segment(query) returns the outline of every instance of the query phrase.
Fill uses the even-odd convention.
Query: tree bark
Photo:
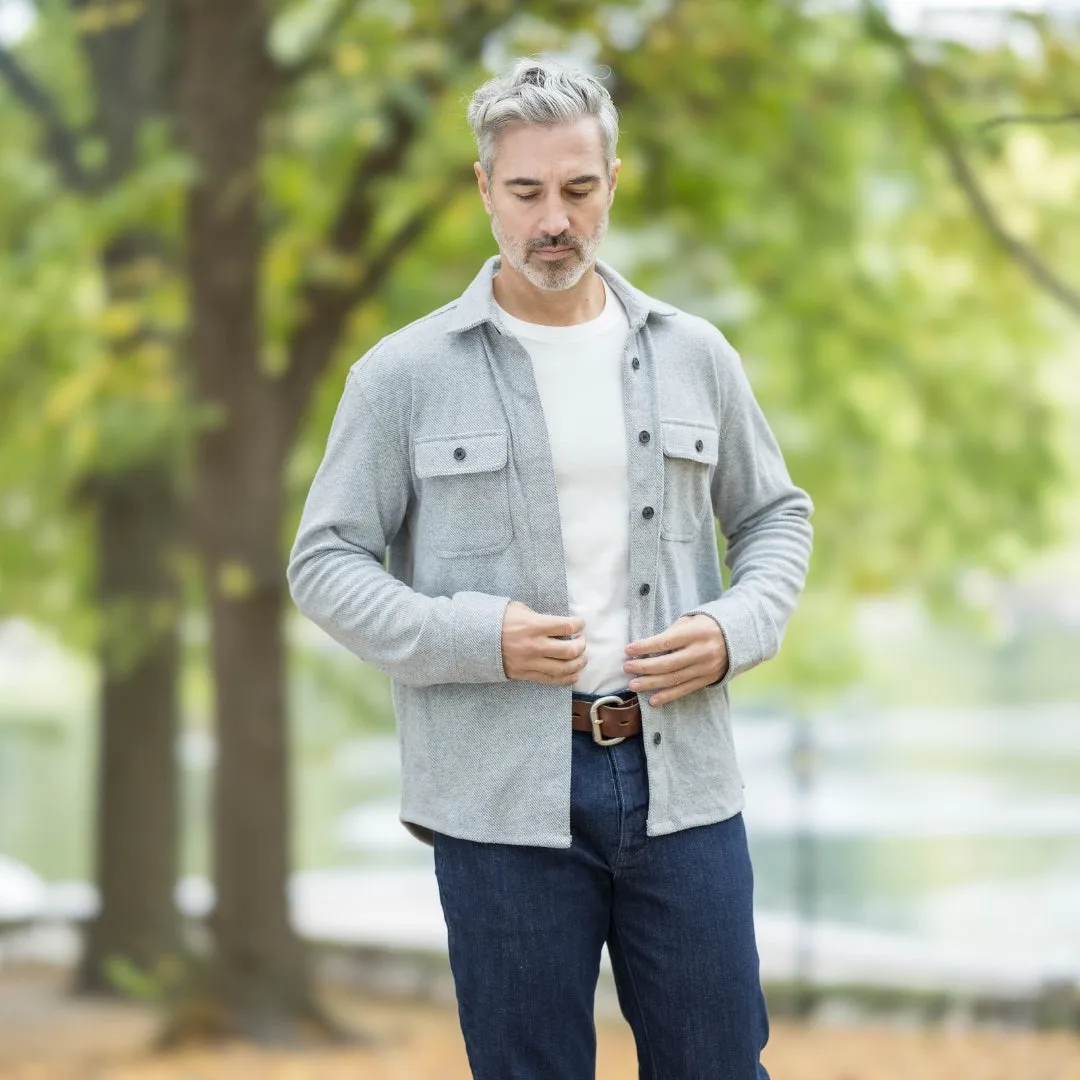
[[[99,604],[106,615],[119,616],[102,640],[95,873],[101,908],[88,930],[74,989],[88,993],[118,993],[107,964],[116,958],[152,974],[162,958],[179,951],[181,944],[180,924],[173,897],[178,855],[178,799],[175,748],[178,725],[176,689],[180,659],[177,613],[179,598],[175,572],[167,561],[177,532],[173,472],[167,463],[149,463],[94,485],[97,531]]]
[[[186,230],[191,303],[190,355],[197,398],[213,418],[200,434],[196,456],[195,521],[212,623],[211,644],[219,754],[214,785],[214,872],[217,903],[211,920],[215,946],[209,990],[215,1007],[217,1032],[266,1041],[289,1040],[309,1034],[319,1012],[313,1005],[304,951],[291,927],[286,894],[290,842],[282,624],[284,596],[281,543],[283,523],[282,477],[287,446],[284,402],[278,385],[260,369],[259,288],[262,242],[259,218],[259,175],[262,125],[274,77],[265,49],[265,12],[260,0],[185,0],[180,96],[185,137],[201,169],[200,179],[190,192]]]
[[[181,597],[172,556],[178,540],[180,519],[175,468],[164,448],[145,461],[108,476],[94,476],[82,486],[96,517],[96,601],[107,623],[98,654],[101,677],[94,875],[100,911],[88,927],[73,989],[88,993],[123,993],[106,969],[109,959],[121,959],[152,975],[162,959],[181,949],[181,926],[173,898],[179,859],[178,772],[175,747],[179,726],[177,691],[181,663],[179,632]],[[81,45],[93,89],[96,126],[105,139],[107,159],[103,169],[89,174],[77,164],[76,141],[48,96],[9,58],[11,73],[24,84],[23,100],[40,115],[49,135],[48,146],[69,186],[81,191],[100,191],[123,181],[133,168],[137,132],[148,115],[174,113],[170,0],[147,0],[137,18],[81,35]],[[102,252],[102,271],[111,300],[138,301],[141,287],[131,271],[142,259],[163,259],[167,243],[153,231],[130,230],[113,237]],[[142,326],[118,350],[137,346],[148,330]]]
[[[181,661],[179,631],[180,591],[172,556],[178,542],[179,510],[173,462],[163,448],[152,458],[117,473],[97,476],[84,486],[96,516],[96,601],[104,622],[98,653],[101,677],[94,878],[99,897],[99,912],[88,928],[74,989],[84,993],[122,994],[108,969],[109,960],[120,959],[151,975],[162,959],[181,950],[180,922],[174,899],[179,853],[178,780],[175,748],[179,727],[177,691]],[[133,229],[114,238],[102,254],[103,273],[111,300],[136,301],[142,288],[132,270],[142,259],[161,258],[161,239],[151,233]],[[138,327],[127,341],[115,343],[118,355],[144,341],[147,328]]]
[[[199,182],[190,190],[186,234],[191,303],[190,362],[197,399],[210,419],[199,437],[196,459],[195,521],[212,622],[211,640],[218,739],[214,824],[216,904],[212,922],[216,948],[209,984],[216,1033],[271,1040],[342,1035],[314,1004],[304,950],[290,926],[286,894],[290,841],[282,623],[285,594],[282,542],[285,461],[317,378],[325,370],[349,311],[377,290],[393,265],[439,211],[439,200],[424,204],[377,251],[369,248],[376,207],[374,184],[397,170],[416,135],[416,125],[391,103],[386,106],[392,138],[360,158],[327,242],[335,250],[367,253],[369,271],[358,285],[336,290],[313,286],[304,294],[310,317],[289,345],[290,370],[275,378],[260,368],[259,278],[263,243],[259,219],[261,132],[269,104],[282,79],[266,52],[265,5],[259,0],[182,0],[181,118],[184,138],[200,168]],[[457,19],[455,41],[464,58],[479,52],[487,33],[503,16],[476,2]],[[183,1031],[183,1017],[164,1040],[173,1043],[188,1034],[206,1034],[207,1010],[200,1010],[201,1029]],[[421,85],[434,94],[441,85],[421,78]]]
[[[96,599],[104,613],[130,612],[130,622],[144,624],[151,611],[159,613],[155,632],[143,634],[143,648],[127,662],[120,663],[114,638],[103,638],[98,657],[101,676],[97,815],[95,821],[95,880],[100,911],[87,930],[82,960],[74,981],[75,992],[117,993],[103,965],[112,956],[152,971],[162,957],[179,947],[180,929],[173,898],[178,852],[177,784],[174,746],[177,732],[176,689],[179,669],[178,590],[167,558],[176,536],[175,478],[165,456],[118,474],[82,480],[76,494],[90,503],[96,518]],[[170,0],[147,0],[138,19],[83,36],[82,45],[90,72],[99,127],[105,135],[109,161],[101,172],[90,171],[78,160],[78,134],[70,129],[53,95],[22,66],[15,53],[0,45],[0,79],[40,124],[45,151],[69,189],[92,194],[122,180],[131,167],[137,131],[147,113],[171,107],[170,36],[167,31]],[[114,238],[101,257],[110,295],[120,298],[132,288],[124,282],[124,270],[146,254],[159,254],[160,238],[132,231]]]

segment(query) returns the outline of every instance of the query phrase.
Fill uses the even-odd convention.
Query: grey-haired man
[[[769,1034],[752,921],[752,874],[742,821],[743,791],[730,734],[728,684],[733,677],[774,655],[804,580],[811,546],[810,499],[792,481],[733,349],[712,325],[643,294],[596,258],[619,177],[616,112],[601,82],[550,63],[524,60],[478,89],[468,111],[480,152],[475,174],[499,249],[460,298],[381,341],[350,371],[322,463],[310,491],[289,566],[290,589],[300,609],[353,652],[390,674],[403,762],[402,821],[433,846],[463,1033],[476,1080],[585,1080],[595,1074],[594,998],[602,947],[608,945],[621,1006],[636,1038],[642,1079],[745,1080],[767,1076],[758,1058]],[[723,590],[713,516],[725,535],[732,587]]]

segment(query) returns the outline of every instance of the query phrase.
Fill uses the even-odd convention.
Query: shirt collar
[[[492,280],[501,256],[495,255],[488,259],[457,302],[448,329],[452,332],[459,332],[474,328],[485,322],[489,322],[501,329],[497,305],[493,297]],[[595,265],[597,271],[619,299],[625,310],[632,330],[637,331],[650,314],[668,316],[677,314],[677,309],[652,297],[633,286],[599,258]]]

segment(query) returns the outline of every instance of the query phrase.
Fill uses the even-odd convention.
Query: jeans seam
[[[612,872],[614,876],[622,866],[625,831],[625,807],[618,767],[612,748],[606,750],[615,793],[618,827],[618,842],[612,865]]]
[[[659,1073],[650,1035],[648,1031],[645,1012],[633,973],[628,951],[622,947],[620,932],[613,918],[611,931],[619,946],[639,1019],[645,1051],[647,1053],[652,1074],[652,1080],[660,1080]]]

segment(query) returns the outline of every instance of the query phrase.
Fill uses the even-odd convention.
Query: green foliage
[[[38,118],[5,91],[0,96],[0,425],[0,615],[15,612],[53,624],[74,644],[87,648],[106,635],[117,657],[131,657],[148,635],[141,613],[99,610],[93,584],[94,545],[87,498],[99,483],[155,457],[181,462],[192,421],[175,364],[175,344],[186,327],[183,284],[169,253],[178,236],[190,164],[175,148],[170,127],[157,120],[140,127],[133,166],[94,193],[74,189],[52,158]],[[103,155],[91,125],[94,107],[82,51],[80,16],[58,5],[43,5],[32,32],[17,50],[19,63],[52,99],[78,146],[83,167],[100,169]],[[107,254],[133,237],[146,238],[146,252],[106,274]]]
[[[292,509],[284,544],[319,457],[345,367],[379,337],[457,295],[494,244],[470,175],[474,151],[463,113],[469,93],[499,58],[543,48],[606,66],[622,119],[620,187],[605,255],[642,286],[717,323],[738,347],[792,469],[817,503],[812,587],[784,647],[787,676],[803,685],[832,685],[851,670],[851,598],[902,588],[951,604],[958,575],[973,565],[1010,572],[1054,536],[1053,504],[1066,486],[1061,415],[1042,375],[1067,318],[1043,297],[972,213],[918,107],[897,48],[856,12],[759,0],[685,0],[595,8],[561,3],[337,3],[295,0],[280,6],[270,43],[278,63],[305,64],[305,74],[279,93],[266,133],[262,176],[266,248],[262,271],[265,375],[278,380],[288,371],[290,338],[306,316],[312,288],[345,289],[367,279],[405,222],[432,208],[433,224],[391,259],[391,271],[352,313],[285,479]],[[132,172],[98,197],[66,195],[23,108],[0,93],[0,517],[5,521],[0,607],[76,624],[86,608],[86,531],[71,496],[86,478],[162,452],[181,460],[193,424],[173,355],[187,317],[184,290],[170,260],[146,260],[122,300],[100,270],[102,248],[125,229],[145,229],[174,242],[190,170],[164,121],[145,126]],[[934,95],[1005,226],[1064,276],[1080,227],[1080,125],[981,124],[996,115],[1060,110],[1077,98],[1080,44],[1068,28],[1024,15],[1032,54],[951,44],[920,49]],[[90,116],[78,27],[60,6],[48,6],[19,53],[51,90],[72,126],[85,134]],[[404,116],[411,132],[398,163],[372,183],[369,227],[353,249],[331,243],[359,160],[393,152]]]
[[[131,1000],[163,1007],[170,1016],[180,1011],[204,1010],[207,1006],[205,989],[211,978],[208,960],[193,951],[163,955],[150,969],[144,969],[123,956],[111,955],[104,960],[105,978],[120,995]]]
[[[107,981],[123,996],[135,1000],[150,1003],[157,1003],[163,1000],[166,992],[162,980],[158,975],[148,973],[122,956],[109,956],[104,963]]]
[[[857,651],[851,637],[851,600],[900,588],[919,591],[941,610],[956,604],[956,581],[973,565],[1009,574],[1055,536],[1053,507],[1067,487],[1061,414],[1042,374],[1060,339],[1062,318],[993,242],[973,215],[915,105],[897,51],[846,12],[810,17],[796,5],[699,1],[638,12],[620,40],[607,10],[574,27],[518,18],[502,33],[497,53],[575,49],[611,66],[610,85],[622,112],[622,169],[606,256],[644,287],[716,322],[739,349],[796,478],[815,498],[816,547],[809,591],[790,630],[781,661],[759,678],[824,691],[853,674]],[[993,137],[968,135],[976,121],[1003,112],[1060,106],[1076,94],[1076,41],[1042,26],[1047,57],[1056,49],[1052,72],[1001,49],[983,53],[955,45],[942,49],[934,88],[964,134],[965,149],[1008,224],[1063,269],[1065,245],[1075,238],[1077,139],[1073,130],[1016,128]],[[401,264],[379,300],[357,315],[342,367],[382,335],[456,295],[494,245],[478,198],[466,189],[450,195],[436,228]],[[437,120],[416,147],[385,208],[422,196],[423,184],[440,166],[466,172],[473,150],[462,113],[468,91],[486,72],[473,70],[430,107]],[[324,384],[314,416],[312,441],[299,449],[290,481],[297,502],[307,487],[340,386],[340,375]],[[360,39],[339,45],[355,105],[378,99],[380,57]]]

